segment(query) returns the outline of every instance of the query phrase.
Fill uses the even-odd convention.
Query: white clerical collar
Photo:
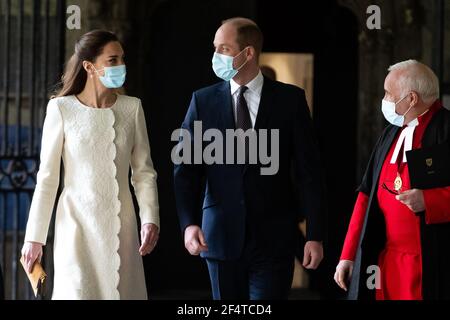
[[[415,128],[416,128],[419,123],[418,119],[416,117],[415,119],[411,121],[407,124],[405,128],[403,128],[397,141],[392,157],[390,161],[391,164],[395,164],[398,158],[401,147],[403,144],[403,157],[402,162],[407,162],[406,156],[406,152],[412,150],[413,137]]]
[[[262,95],[261,94],[264,78],[261,72],[260,70],[255,78],[254,78],[249,82],[245,85],[248,89],[248,90],[252,91],[258,95]],[[231,94],[234,95],[234,94],[241,86],[238,84],[232,79],[231,78],[230,83]]]

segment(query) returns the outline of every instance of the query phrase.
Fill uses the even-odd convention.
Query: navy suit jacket
[[[319,241],[323,240],[324,193],[319,155],[310,114],[303,90],[294,86],[264,78],[259,108],[254,129],[279,129],[279,171],[274,175],[260,175],[260,168],[264,166],[258,160],[258,164],[184,164],[174,165],[174,182],[177,210],[182,231],[189,225],[197,225],[202,227],[209,251],[202,253],[202,257],[221,260],[233,260],[240,256],[246,240],[246,231],[249,226],[256,235],[258,247],[268,254],[285,255],[294,254],[298,232],[298,219],[301,214],[307,218],[307,240],[315,240]],[[225,138],[225,129],[235,129],[235,124],[229,82],[222,82],[194,92],[182,128],[188,129],[193,137],[194,121],[202,121],[202,131],[212,128],[219,129]]]

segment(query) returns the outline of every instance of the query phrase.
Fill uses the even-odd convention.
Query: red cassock
[[[376,300],[422,300],[422,265],[420,227],[420,218],[404,204],[397,200],[394,195],[382,187],[384,182],[389,189],[394,190],[394,181],[398,172],[403,182],[401,192],[410,189],[410,183],[407,163],[400,163],[404,152],[400,152],[398,162],[394,164],[390,163],[397,141],[402,130],[400,130],[384,161],[378,183],[377,198],[380,209],[384,216],[386,228],[386,242],[384,250],[380,254],[378,260],[381,273],[381,288],[376,290]],[[450,222],[450,187],[423,190],[425,205],[425,220],[427,224]],[[354,261],[368,203],[368,195],[359,192],[351,219],[340,259]],[[427,112],[418,118],[419,123],[414,132],[412,149],[421,148],[421,141],[425,130],[432,117],[442,105],[435,103]]]

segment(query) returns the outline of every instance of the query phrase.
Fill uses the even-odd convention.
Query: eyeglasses
[[[390,193],[395,195],[399,195],[400,193],[399,191],[393,190],[388,187],[387,187],[386,183],[383,183],[382,186],[382,188],[389,192]]]

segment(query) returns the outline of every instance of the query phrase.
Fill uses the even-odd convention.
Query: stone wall
[[[436,1],[422,0],[338,0],[340,4],[351,9],[358,19],[360,28],[359,35],[359,62],[358,131],[358,155],[357,176],[361,178],[373,146],[386,123],[380,110],[382,98],[384,94],[384,80],[389,66],[397,62],[408,59],[416,59],[428,65],[436,70],[438,52],[434,51],[436,28],[436,16],[437,12]],[[366,12],[368,5],[378,5],[381,10],[381,29],[369,30],[366,25],[366,21],[369,16]]]

